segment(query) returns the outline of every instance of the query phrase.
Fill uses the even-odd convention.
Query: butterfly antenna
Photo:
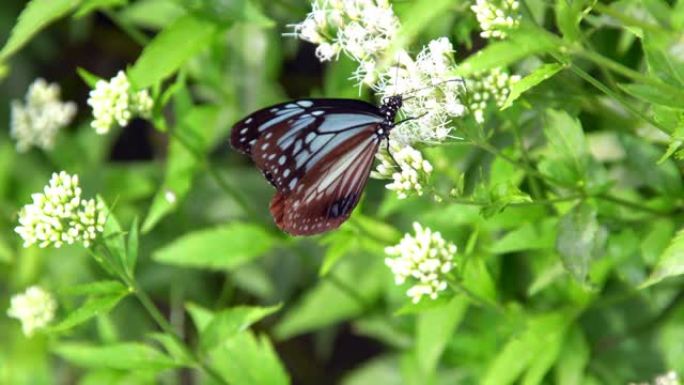
[[[455,78],[453,79],[449,79],[441,81],[430,86],[425,87],[409,91],[403,94],[402,95],[402,99],[406,100],[409,99],[413,98],[416,96],[412,96],[406,97],[406,95],[409,95],[417,93],[425,90],[434,88],[439,86],[440,85],[451,82],[461,82],[463,86],[467,93],[467,91],[466,82],[464,78]]]

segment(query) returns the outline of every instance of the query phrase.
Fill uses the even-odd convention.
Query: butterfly
[[[385,97],[380,106],[353,99],[301,99],[271,106],[252,113],[234,125],[231,134],[231,145],[236,150],[250,156],[265,177],[277,190],[270,204],[270,210],[275,222],[280,229],[293,235],[313,235],[337,228],[346,221],[357,204],[368,180],[374,157],[382,141],[388,140],[390,132],[397,124],[393,121],[404,100],[401,95]]]

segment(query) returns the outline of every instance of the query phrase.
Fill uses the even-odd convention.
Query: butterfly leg
[[[402,169],[401,165],[399,164],[392,154],[390,150],[390,144],[389,137],[387,137],[386,140],[386,150],[389,156],[390,157],[397,168],[397,169],[401,171]]]

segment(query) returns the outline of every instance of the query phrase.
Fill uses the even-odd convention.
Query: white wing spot
[[[273,135],[272,132],[268,132],[265,136],[265,139],[268,139]]]
[[[302,100],[297,102],[298,105],[305,108],[311,107],[313,104],[313,102],[308,100]]]
[[[298,178],[294,177],[290,182],[288,186],[289,186],[290,190],[293,190],[297,184],[298,180]]]
[[[253,118],[251,117],[249,118],[243,123],[247,124],[251,123],[253,120]]]
[[[281,155],[279,159],[278,158],[278,162],[280,165],[284,165],[286,160],[286,156],[285,155]]]
[[[238,132],[242,135],[245,134],[248,130],[248,128],[246,127],[242,129]]]
[[[311,112],[311,115],[316,116],[320,116],[324,114],[324,111],[318,110]]]
[[[313,132],[309,132],[306,137],[305,140],[305,141],[308,145],[316,136],[317,135]]]
[[[284,177],[288,177],[290,174],[290,169],[286,169],[283,173],[283,175]]]
[[[273,160],[275,158],[276,154],[274,153],[273,153],[268,156],[268,160]]]
[[[269,144],[267,141],[265,144],[264,142],[261,146],[261,150],[266,150],[268,148]]]
[[[256,139],[254,139],[250,141],[249,144],[251,146],[252,146],[256,143]]]

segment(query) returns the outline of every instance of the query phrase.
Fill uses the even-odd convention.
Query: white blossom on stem
[[[42,248],[51,245],[58,248],[64,244],[72,244],[80,241],[85,247],[89,247],[99,233],[103,232],[106,219],[104,205],[92,199],[82,199],[78,176],[63,172],[53,174],[48,184],[41,193],[32,194],[33,202],[23,207],[19,214],[19,225],[14,229],[24,241],[24,248],[36,244]]]
[[[503,106],[509,95],[511,87],[520,80],[520,76],[516,75],[510,75],[500,68],[496,68],[490,71],[476,74],[471,78],[467,80],[467,86],[468,90],[466,99],[468,110],[479,124],[484,122],[484,115],[488,104],[491,100],[499,107]]]
[[[395,191],[399,199],[404,199],[413,194],[419,195],[423,195],[423,185],[429,178],[432,172],[433,168],[429,161],[424,159],[421,152],[410,146],[404,146],[402,147],[395,142],[391,141],[389,152],[378,152],[377,156],[380,161],[375,171],[371,174],[374,178],[383,179],[390,179],[393,181],[385,186],[387,189]]]
[[[474,5],[471,6],[471,10],[474,12],[482,31],[480,34],[482,38],[492,38],[503,39],[507,37],[509,31],[515,29],[519,26],[521,17],[519,10],[519,2],[516,0],[476,0]]]
[[[421,50],[416,59],[412,59],[408,53],[402,51],[397,55],[395,63],[379,76],[380,80],[375,87],[376,91],[384,97],[395,95],[404,95],[401,117],[412,119],[399,125],[392,130],[391,137],[398,142],[405,144],[411,144],[417,142],[441,142],[448,138],[451,131],[449,124],[451,119],[464,115],[466,109],[461,100],[465,92],[464,81],[457,77],[451,75],[455,69],[452,44],[446,37],[433,40]]]
[[[147,90],[143,90],[135,92],[131,90],[131,85],[126,75],[123,71],[119,71],[116,76],[108,81],[100,80],[96,83],[95,89],[91,90],[87,102],[92,107],[94,119],[91,124],[98,134],[106,134],[117,125],[122,127],[127,125],[131,119],[139,116],[145,118],[149,117],[154,103]]]
[[[57,304],[52,294],[38,286],[31,286],[23,293],[14,295],[11,299],[10,306],[7,312],[8,316],[17,319],[21,322],[23,333],[30,338],[37,330],[45,328],[54,318]]]
[[[24,152],[35,146],[44,150],[51,150],[54,146],[55,140],[59,130],[70,123],[76,114],[76,104],[72,102],[61,102],[60,97],[61,90],[58,84],[48,83],[43,78],[38,78],[30,85],[23,101],[16,100],[12,101],[11,106],[10,136],[16,140],[17,151]]]
[[[434,300],[438,297],[439,293],[447,288],[446,274],[450,272],[454,265],[453,259],[458,247],[452,243],[445,241],[439,232],[434,232],[428,228],[424,228],[418,223],[414,221],[413,226],[416,235],[405,234],[399,244],[385,248],[385,252],[391,257],[385,258],[385,263],[391,270],[395,278],[396,284],[401,285],[408,281],[414,284],[407,290],[407,294],[415,304],[420,301],[422,297],[426,296]]]
[[[670,371],[667,373],[663,374],[656,377],[652,383],[648,382],[631,383],[628,385],[681,385],[678,374],[674,371]]]

